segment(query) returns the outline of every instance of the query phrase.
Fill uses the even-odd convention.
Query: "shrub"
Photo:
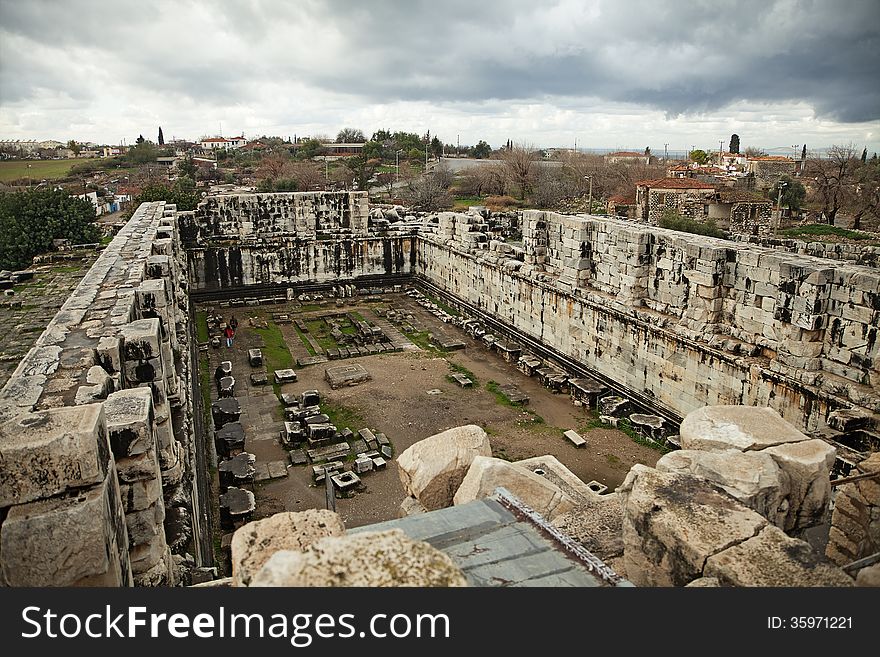
[[[678,231],[724,239],[728,236],[723,230],[719,229],[713,220],[707,220],[703,222],[684,217],[672,210],[666,208],[663,212],[659,225],[660,227]]]

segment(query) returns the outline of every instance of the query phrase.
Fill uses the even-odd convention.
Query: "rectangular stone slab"
[[[110,449],[102,404],[90,404],[81,406],[52,409],[31,414],[24,414],[0,426],[0,508],[55,495],[69,489],[100,483],[105,478]]]

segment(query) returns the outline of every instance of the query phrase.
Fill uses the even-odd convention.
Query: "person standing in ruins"
[[[232,348],[235,331],[230,324],[224,330],[224,335],[226,339],[226,346],[229,348]]]

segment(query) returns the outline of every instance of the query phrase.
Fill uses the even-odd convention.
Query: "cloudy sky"
[[[483,138],[495,147],[508,139],[540,146],[607,148],[715,149],[735,131],[743,143],[786,154],[805,142],[811,148],[847,143],[880,152],[880,2],[876,0],[526,0],[321,1],[317,0],[134,0],[0,0],[0,138],[78,139],[107,143],[132,142],[140,133],[155,140],[160,124],[166,138],[222,135],[332,135],[350,125],[368,135],[380,128],[437,134],[448,143],[472,144]]]

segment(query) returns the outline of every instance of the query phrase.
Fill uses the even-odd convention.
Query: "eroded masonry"
[[[433,462],[438,450],[416,450],[395,464],[412,498],[407,510],[446,513],[451,522],[480,522],[484,515],[522,517],[517,498],[554,526],[548,560],[572,539],[584,554],[570,582],[621,584],[610,563],[638,585],[687,584],[700,579],[735,585],[851,583],[848,573],[822,561],[800,537],[805,531],[831,521],[827,553],[840,567],[880,552],[880,488],[870,453],[878,450],[880,271],[871,267],[596,217],[524,211],[517,236],[483,210],[415,217],[369,207],[366,193],[300,193],[208,197],[189,214],[162,203],[143,204],[94,265],[0,392],[0,570],[6,586],[175,584],[182,569],[212,566],[207,480],[214,438],[202,424],[190,298],[292,297],[306,290],[416,283],[492,332],[520,345],[517,357],[535,353],[556,366],[560,382],[585,381],[657,415],[669,434],[681,431],[682,452],[668,454],[655,469],[634,470],[616,495],[598,495],[559,464],[487,462],[486,446],[467,447],[468,457],[456,460],[455,482],[443,479],[444,500],[434,504],[424,488],[444,466]],[[741,569],[758,558],[791,565],[790,574],[775,582]],[[678,542],[720,515],[698,550],[678,564]],[[291,558],[281,556],[256,581],[287,584]],[[831,517],[831,471],[868,478],[846,485]],[[481,583],[460,563],[465,576],[445,571],[435,583]],[[374,529],[412,534],[413,520]],[[702,491],[703,510],[674,491]],[[706,406],[762,407],[712,413]],[[403,556],[413,550],[386,536]],[[555,472],[555,489],[545,485],[547,471]],[[660,510],[639,502],[661,498]],[[602,534],[618,526],[617,538]]]

